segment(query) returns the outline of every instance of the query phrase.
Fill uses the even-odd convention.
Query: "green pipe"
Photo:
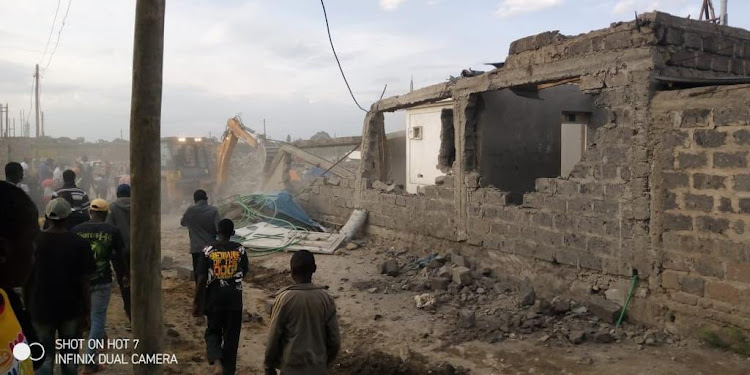
[[[622,320],[623,320],[635,289],[639,279],[637,273],[633,275],[630,289],[624,306],[616,323],[616,328],[618,328],[621,324]]]

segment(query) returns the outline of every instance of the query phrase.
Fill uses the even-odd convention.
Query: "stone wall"
[[[730,323],[750,330],[750,215],[750,97],[750,85],[703,88],[659,93],[654,99],[652,106],[653,142],[659,149],[655,166],[654,191],[654,230],[660,234],[661,288],[671,310],[675,311],[677,322],[689,327],[696,318],[721,323]]]

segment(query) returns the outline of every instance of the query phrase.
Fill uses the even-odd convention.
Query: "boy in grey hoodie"
[[[131,316],[131,308],[129,279],[130,271],[130,203],[130,185],[126,184],[122,184],[118,186],[116,193],[117,199],[110,204],[109,213],[106,219],[106,223],[117,227],[124,241],[124,247],[122,253],[125,270],[122,274],[117,274],[117,280],[123,301],[124,309],[129,319]]]

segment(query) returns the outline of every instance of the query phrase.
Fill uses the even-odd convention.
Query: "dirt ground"
[[[479,296],[476,302],[482,310],[478,311],[476,327],[462,329],[457,326],[457,312],[473,304],[456,297],[425,309],[416,309],[414,297],[423,293],[407,286],[414,281],[380,275],[376,266],[395,254],[387,250],[364,246],[358,249],[339,251],[337,255],[316,257],[318,271],[314,276],[314,283],[327,285],[337,304],[343,340],[342,351],[331,370],[331,374],[514,374],[596,374],[613,373],[636,374],[750,374],[750,359],[704,346],[695,340],[671,336],[663,343],[644,345],[638,339],[646,329],[628,326],[627,333],[614,334],[615,342],[601,343],[591,339],[575,346],[558,327],[581,325],[592,326],[605,330],[607,326],[587,315],[567,314],[563,316],[542,318],[527,311],[516,312],[539,323],[535,326],[523,324],[513,329],[492,327],[485,322],[504,315],[484,306],[513,310],[509,303],[517,303],[513,294]],[[244,300],[247,318],[243,325],[239,355],[238,374],[261,374],[267,328],[269,321],[269,304],[275,291],[292,282],[288,272],[289,253],[278,253],[270,256],[251,259],[251,280],[245,285]],[[204,323],[190,315],[193,284],[183,273],[171,269],[163,271],[163,295],[167,352],[176,354],[180,364],[164,366],[167,374],[208,374],[203,337]],[[187,230],[179,228],[177,217],[165,216],[163,220],[162,251],[179,265],[189,265]],[[109,307],[108,337],[130,337],[119,294],[114,294]],[[130,370],[124,365],[112,365],[103,373],[126,374]]]

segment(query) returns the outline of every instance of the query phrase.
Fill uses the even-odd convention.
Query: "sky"
[[[162,120],[162,136],[220,136],[228,118],[240,114],[247,126],[262,132],[264,118],[269,138],[308,138],[320,130],[336,136],[360,135],[364,113],[353,104],[329,47],[320,1],[312,0],[167,0],[166,16]],[[504,61],[511,41],[548,30],[560,30],[563,34],[574,35],[609,26],[611,22],[632,20],[635,12],[642,13],[656,9],[676,15],[698,17],[700,0],[325,0],[334,42],[345,72],[360,104],[367,109],[379,97],[386,84],[386,97],[408,92],[412,76],[415,88],[442,82],[466,68],[488,70],[484,63]],[[19,118],[21,109],[28,113],[31,107],[34,64],[41,64],[41,108],[44,112],[47,136],[84,137],[90,141],[128,137],[135,0],[26,0],[0,2],[0,102],[9,104],[11,118]],[[729,0],[729,25],[750,29],[750,1]],[[402,127],[398,117],[388,128]],[[62,21],[70,3],[63,28]]]

